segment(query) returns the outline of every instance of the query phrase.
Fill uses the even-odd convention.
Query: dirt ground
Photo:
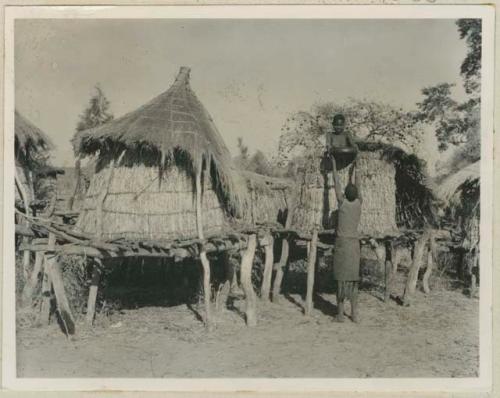
[[[259,322],[256,328],[246,328],[243,317],[244,303],[241,297],[233,298],[233,306],[218,315],[216,331],[206,333],[199,317],[202,307],[183,305],[168,307],[146,307],[121,311],[110,316],[99,316],[92,330],[80,328],[76,336],[66,340],[56,323],[42,327],[24,326],[18,327],[17,344],[18,377],[269,377],[476,377],[478,368],[479,300],[469,298],[459,291],[437,288],[428,295],[417,291],[412,307],[404,308],[393,300],[383,304],[377,291],[363,291],[360,296],[361,324],[354,324],[348,318],[344,324],[332,320],[336,310],[334,295],[330,294],[316,294],[314,314],[308,319],[302,314],[303,301],[300,295],[294,294],[286,297],[278,304],[259,304]]]

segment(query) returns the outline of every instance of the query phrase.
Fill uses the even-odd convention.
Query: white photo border
[[[454,392],[489,392],[492,386],[492,311],[493,173],[494,50],[495,13],[494,6],[488,5],[195,5],[163,5],[152,6],[6,6],[5,11],[4,122],[3,264],[2,383],[4,388],[13,390],[74,391],[200,391],[311,392],[341,391],[360,392],[421,392],[425,391]],[[15,227],[12,212],[14,205],[14,65],[14,21],[19,18],[144,19],[170,18],[269,19],[441,19],[482,18],[481,150],[481,159],[480,280],[480,353],[479,378],[370,378],[364,379],[344,378],[340,379],[310,378],[243,379],[237,378],[184,379],[86,378],[17,378],[16,373],[15,303],[14,236]]]

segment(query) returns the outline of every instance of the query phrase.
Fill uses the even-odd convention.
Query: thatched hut
[[[248,199],[245,203],[242,220],[246,223],[253,225],[260,225],[272,227],[284,227],[292,199],[294,183],[290,179],[266,176],[248,171],[242,171],[242,175],[246,182],[248,193],[247,195]]]
[[[399,235],[401,228],[418,228],[427,212],[432,194],[426,186],[422,161],[415,156],[405,153],[402,149],[382,143],[358,142],[360,152],[357,159],[357,169],[361,176],[363,198],[363,207],[359,229],[361,236],[380,238]],[[337,204],[333,183],[330,176],[320,171],[320,158],[307,163],[307,167],[302,171],[297,206],[294,212],[291,224],[294,228],[308,233],[314,229],[335,229],[335,212]],[[348,180],[348,167],[339,172],[342,185],[345,186]]]
[[[445,220],[452,224],[452,230],[455,243],[454,248],[461,257],[460,272],[471,278],[471,294],[474,294],[476,277],[478,276],[479,258],[480,226],[480,161],[476,161],[451,174],[444,178],[438,179],[436,192],[438,196],[446,205],[446,209]]]
[[[47,135],[32,123],[19,112],[15,109],[15,148],[15,161],[16,171],[15,175],[16,189],[16,199],[29,211],[32,203],[35,199],[34,184],[35,179],[38,174],[45,174],[55,171],[45,164],[45,156],[46,152],[53,148],[53,144]]]
[[[204,235],[216,235],[227,229],[232,215],[239,210],[239,205],[244,195],[244,189],[227,148],[212,119],[190,87],[190,68],[182,67],[172,86],[166,91],[138,109],[99,127],[78,133],[74,139],[75,151],[79,157],[97,155],[96,168],[86,195],[76,227],[83,232],[111,239],[115,238],[169,240],[174,239],[190,239],[199,237],[196,196],[196,176],[200,175],[201,195],[202,230]]]

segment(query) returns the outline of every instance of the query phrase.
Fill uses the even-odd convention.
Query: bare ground
[[[244,302],[241,298],[234,298],[233,306],[218,315],[216,330],[210,334],[206,332],[199,318],[202,307],[182,305],[171,307],[144,307],[120,312],[107,317],[100,316],[92,330],[80,327],[77,335],[67,340],[55,323],[44,327],[18,326],[17,347],[18,377],[286,377],[477,377],[479,332],[478,300],[466,297],[460,292],[439,288],[427,295],[417,291],[412,307],[401,307],[393,300],[384,304],[375,292],[363,291],[360,296],[362,323],[354,324],[348,319],[344,324],[332,321],[336,311],[334,295],[318,294],[315,300],[315,310],[309,319],[302,314],[302,298],[298,295],[287,296],[278,304],[259,304],[259,325],[254,328],[246,328],[243,318]]]

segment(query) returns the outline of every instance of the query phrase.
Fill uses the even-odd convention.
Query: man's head
[[[351,202],[357,199],[358,197],[358,193],[357,189],[355,185],[351,183],[350,183],[346,186],[345,191],[345,196],[348,201]]]
[[[333,120],[332,124],[334,133],[339,134],[343,133],[345,126],[345,119],[344,115],[340,114],[336,114],[333,119]]]

